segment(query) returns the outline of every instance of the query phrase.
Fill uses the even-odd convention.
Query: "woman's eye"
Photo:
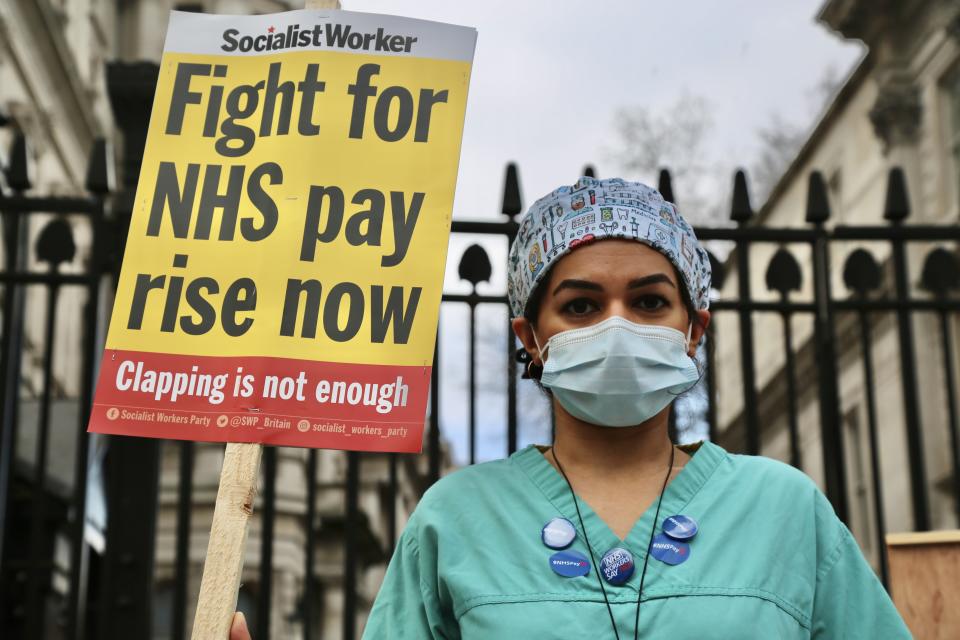
[[[645,311],[650,311],[657,310],[663,306],[665,306],[667,302],[662,296],[656,295],[648,295],[638,298],[635,304]]]
[[[576,315],[583,315],[595,309],[596,305],[590,300],[586,298],[579,298],[571,301],[564,305],[563,310]]]

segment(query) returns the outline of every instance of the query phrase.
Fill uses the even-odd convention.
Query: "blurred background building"
[[[836,94],[753,220],[752,226],[806,228],[810,173],[819,171],[825,184],[830,215],[826,228],[887,225],[896,205],[888,201],[890,167],[902,168],[909,214],[904,224],[956,225],[960,219],[960,8],[955,3],[912,1],[884,3],[832,0],[822,6],[817,19],[839,38],[863,40],[870,50]],[[838,312],[835,327],[841,422],[850,506],[848,523],[869,559],[880,567],[877,525],[879,508],[889,531],[909,531],[917,525],[914,507],[920,488],[929,502],[926,528],[945,529],[958,527],[956,493],[956,381],[946,367],[956,368],[955,315],[942,324],[941,314],[931,310],[910,315],[915,356],[904,362],[899,321],[895,312],[869,313],[871,367],[865,375],[863,333],[857,311]],[[767,455],[791,461],[791,419],[795,419],[803,470],[825,484],[817,384],[817,362],[813,314],[791,316],[794,361],[787,364],[782,317],[769,312],[753,318],[753,335],[757,348],[756,383],[761,445]],[[879,278],[866,286],[869,297],[896,296],[896,274],[891,243],[849,241],[831,244],[833,269],[827,273],[834,298],[855,300],[866,276],[853,253],[867,249],[875,262]],[[905,269],[909,294],[928,301],[947,291],[933,289],[938,273],[954,287],[949,270],[927,262],[934,248],[956,253],[956,243],[940,238],[905,247]],[[745,424],[742,367],[729,367],[718,379],[719,442],[734,449],[744,446]],[[750,286],[758,299],[778,301],[779,291],[768,284],[772,276],[762,268],[773,259],[779,245],[767,244],[751,250]],[[730,362],[740,358],[741,341],[735,316],[722,315],[717,318],[719,361]],[[815,284],[811,251],[792,251],[801,275],[790,299],[811,300]],[[870,430],[876,428],[878,462],[883,471],[880,505],[872,477]],[[721,297],[737,294],[738,272],[736,256],[729,257]],[[792,368],[796,383],[792,407],[787,368]],[[914,404],[905,403],[905,392],[915,394]],[[910,477],[913,466],[923,471],[922,477]]]

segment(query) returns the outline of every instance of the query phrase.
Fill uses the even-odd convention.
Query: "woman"
[[[523,219],[509,255],[509,295],[515,332],[529,358],[528,371],[553,398],[556,437],[552,447],[530,445],[503,460],[468,467],[446,476],[425,493],[400,538],[364,631],[364,639],[651,638],[910,638],[910,634],[850,534],[812,480],[792,467],[766,458],[730,454],[709,441],[675,448],[667,435],[671,400],[697,383],[700,375],[693,356],[709,322],[710,263],[688,224],[658,192],[638,183],[582,178],[573,187],[561,187],[533,205]]]

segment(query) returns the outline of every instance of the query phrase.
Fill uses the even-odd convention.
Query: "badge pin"
[[[545,524],[541,533],[542,542],[548,547],[554,549],[564,549],[570,546],[576,537],[576,530],[572,522],[565,518],[559,517],[555,517]]]
[[[634,573],[634,562],[632,554],[624,548],[615,547],[606,552],[602,558],[601,563],[601,569],[603,576],[610,584],[617,585],[621,585],[627,582]]]
[[[690,547],[687,543],[673,539],[663,534],[657,534],[652,541],[649,553],[655,558],[667,564],[676,565],[683,563],[690,557]]]
[[[693,538],[698,533],[698,524],[694,519],[686,515],[678,514],[666,518],[663,523],[663,533],[675,540],[682,541],[687,541]]]
[[[550,557],[550,565],[554,572],[562,576],[569,578],[583,576],[588,574],[590,570],[590,562],[588,558],[579,552],[571,550],[557,552]]]

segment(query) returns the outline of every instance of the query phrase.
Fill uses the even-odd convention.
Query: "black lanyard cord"
[[[620,640],[620,638],[610,604],[600,574],[600,568],[593,553],[579,507],[577,497],[556,453],[555,445],[551,451],[555,461],[568,486],[572,497],[588,551],[591,557],[608,612],[616,640]],[[663,496],[673,467],[675,451],[675,447],[671,444],[671,453],[670,462],[658,500],[647,548],[645,553],[638,594],[635,622],[634,640],[638,640],[639,626],[639,614],[644,582],[649,556],[650,548],[657,525]]]

